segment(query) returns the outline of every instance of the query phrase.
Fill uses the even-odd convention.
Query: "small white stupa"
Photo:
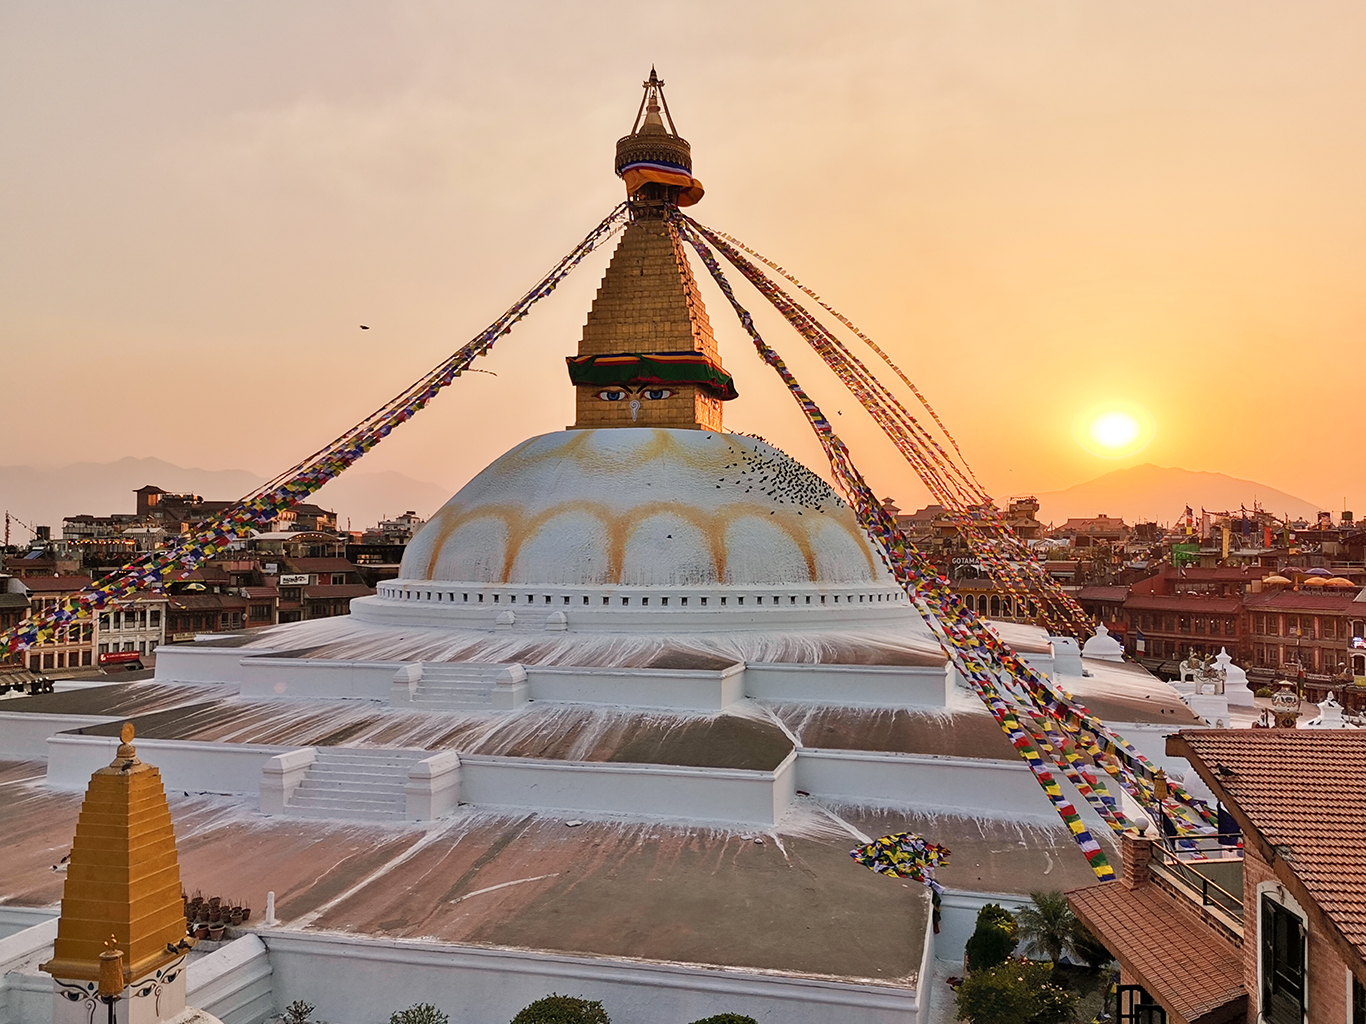
[[[1214,659],[1224,679],[1224,693],[1229,706],[1255,707],[1254,696],[1245,671],[1234,663],[1224,647]]]
[[[1354,729],[1358,727],[1346,721],[1343,714],[1343,706],[1335,700],[1335,695],[1331,690],[1325,700],[1319,704],[1319,715],[1302,726],[1303,728],[1326,729]]]
[[[1082,657],[1113,662],[1123,662],[1124,646],[1112,636],[1104,624],[1099,624],[1094,635],[1085,642],[1082,649]]]

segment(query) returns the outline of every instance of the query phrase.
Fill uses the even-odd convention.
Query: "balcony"
[[[1169,838],[1152,844],[1150,868],[1153,878],[1175,895],[1189,900],[1199,906],[1207,920],[1222,926],[1240,940],[1243,934],[1243,854],[1241,834],[1224,834],[1177,841]]]

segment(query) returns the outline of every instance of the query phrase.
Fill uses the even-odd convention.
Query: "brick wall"
[[[1347,997],[1346,966],[1320,929],[1310,924],[1307,957],[1309,980],[1309,1020],[1314,1024],[1349,1024]],[[1261,990],[1258,972],[1260,941],[1260,902],[1258,887],[1260,883],[1277,881],[1270,866],[1251,849],[1247,849],[1244,862],[1244,954],[1244,982],[1249,998],[1248,1023],[1257,1024]]]

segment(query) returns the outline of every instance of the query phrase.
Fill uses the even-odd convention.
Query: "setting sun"
[[[1152,416],[1142,407],[1130,402],[1109,402],[1084,411],[1074,421],[1073,436],[1081,446],[1093,454],[1108,459],[1124,458],[1135,454],[1147,446],[1156,431]]]
[[[1101,446],[1110,450],[1119,450],[1127,447],[1138,437],[1141,431],[1140,425],[1134,417],[1124,412],[1109,412],[1095,419],[1090,426],[1091,437]]]

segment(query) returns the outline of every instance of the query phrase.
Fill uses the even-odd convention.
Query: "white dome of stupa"
[[[739,660],[851,660],[869,664],[943,659],[934,640],[846,505],[821,478],[787,455],[757,438],[698,429],[610,428],[572,430],[533,437],[494,461],[440,509],[409,544],[397,578],[380,582],[375,596],[355,599],[345,627],[298,623],[289,643],[325,645],[329,658],[366,653],[388,657],[422,649],[438,659],[584,664],[637,663],[650,650],[683,649],[721,653]]]
[[[785,454],[755,438],[700,430],[618,428],[562,431],[528,439],[492,463],[437,512],[406,548],[400,580],[567,587],[614,585],[652,587],[894,584],[848,507],[822,479]]]

